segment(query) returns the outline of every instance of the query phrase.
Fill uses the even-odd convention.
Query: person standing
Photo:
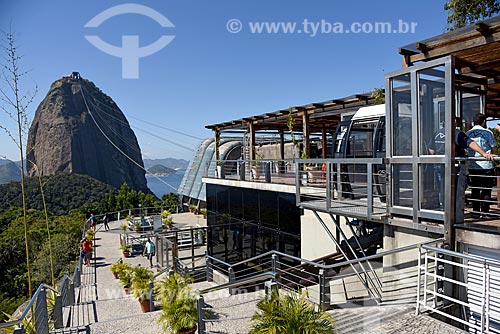
[[[109,220],[106,214],[103,218],[103,220],[105,231],[109,231],[109,229],[110,229],[108,224]]]
[[[464,132],[459,129],[460,119],[455,117],[454,121],[455,127],[455,157],[466,157],[467,153],[466,150],[470,148],[469,152],[475,152],[489,161],[493,160],[495,155],[485,152],[479,145],[479,144],[467,136]],[[465,164],[461,163],[458,167],[458,172],[456,176],[456,193],[455,216],[455,221],[460,223],[464,221],[464,196],[466,188],[466,171]],[[429,153],[432,155],[445,155],[445,130],[443,126],[439,131],[435,133],[429,146]],[[435,168],[436,181],[438,190],[438,197],[441,207],[443,203],[443,186],[444,166],[440,165]]]
[[[492,161],[469,161],[468,167],[469,169],[471,192],[471,200],[473,204],[473,210],[475,215],[487,215],[489,212],[491,197],[491,189],[494,184],[495,176],[494,169],[494,165]],[[467,132],[467,136],[473,140],[486,152],[496,154],[497,148],[497,144],[494,136],[491,130],[485,128],[486,124],[486,116],[482,114],[476,114],[473,119],[474,127]],[[473,151],[469,151],[469,157],[479,157],[480,155]]]
[[[153,256],[155,256],[155,246],[153,242],[152,242],[149,237],[145,245],[144,252],[150,262],[150,266],[152,269],[153,265],[152,260]]]
[[[92,241],[89,240],[85,238],[81,240],[81,252],[83,260],[85,265],[90,265],[90,253],[92,249]]]

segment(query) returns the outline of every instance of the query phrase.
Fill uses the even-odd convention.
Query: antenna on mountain
[[[75,71],[73,72],[72,72],[70,77],[73,79],[75,79],[80,80],[81,78],[80,74],[78,74],[80,73]]]

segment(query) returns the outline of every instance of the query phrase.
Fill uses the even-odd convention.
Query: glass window
[[[393,165],[393,204],[396,206],[413,207],[413,183],[412,164],[399,164]]]
[[[420,123],[420,130],[419,134],[420,144],[420,154],[425,155],[434,154],[441,155],[445,155],[445,126],[447,121],[445,118],[445,77],[444,66],[434,68],[425,70],[418,72],[418,100]]]
[[[408,73],[391,79],[392,87],[391,95],[392,99],[393,134],[393,156],[408,156],[412,154],[412,125],[411,96],[410,77]]]
[[[447,179],[445,172],[445,164],[424,164],[420,167],[422,187],[421,204],[421,208],[425,209],[442,211],[444,206],[444,185]]]

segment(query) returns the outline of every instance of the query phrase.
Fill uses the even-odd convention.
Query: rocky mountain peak
[[[61,171],[86,175],[118,188],[125,182],[133,189],[149,192],[147,187],[143,162],[139,145],[136,137],[123,113],[112,99],[90,81],[82,78],[76,71],[70,76],[61,78],[52,84],[46,96],[37,108],[34,118],[29,130],[27,148],[27,171],[30,176],[40,175],[42,176],[51,175]]]

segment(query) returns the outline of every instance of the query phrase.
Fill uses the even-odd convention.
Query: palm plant
[[[131,284],[132,274],[132,266],[128,263],[122,263],[122,264],[119,268],[118,275],[121,283],[125,288],[129,288]]]
[[[189,285],[193,280],[189,277],[184,277],[176,273],[174,273],[160,282],[158,294],[162,308],[158,321],[162,326],[165,332],[170,333],[194,333],[196,330],[198,318],[196,303],[196,298],[194,292]]]
[[[322,310],[315,310],[313,305],[307,300],[304,294],[299,295],[301,296],[291,295],[279,296],[277,291],[273,291],[270,297],[266,295],[257,305],[258,310],[252,317],[252,328],[249,334],[269,334],[273,333],[292,334],[298,333],[319,334],[329,334],[334,333],[334,322],[331,316]]]
[[[136,298],[137,298],[141,301],[149,300],[149,296],[150,288],[149,284],[153,279],[153,274],[147,267],[138,266],[133,269],[131,280],[131,284],[132,292]]]

